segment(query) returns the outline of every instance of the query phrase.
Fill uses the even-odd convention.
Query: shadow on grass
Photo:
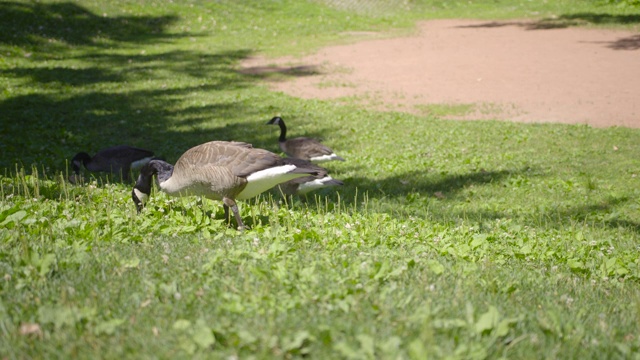
[[[4,77],[13,77],[28,78],[33,82],[44,84],[53,84],[51,83],[65,84],[73,86],[77,86],[108,82],[116,82],[123,81],[125,77],[106,69],[101,69],[96,67],[81,69],[73,69],[61,67],[46,68],[32,67],[24,67],[0,71],[0,74]]]
[[[551,210],[545,213],[540,217],[553,226],[567,225],[573,223],[581,223],[596,227],[601,226],[613,229],[623,228],[640,234],[640,224],[623,218],[624,214],[618,214],[616,210],[619,207],[632,200],[624,196],[622,197],[611,197],[594,202],[572,206],[566,209]]]
[[[15,164],[29,170],[33,164],[51,174],[66,170],[69,159],[79,151],[93,153],[102,148],[122,144],[147,148],[172,162],[189,147],[211,140],[234,140],[265,144],[277,136],[267,130],[255,132],[256,127],[238,123],[238,119],[256,118],[255,126],[262,125],[255,106],[248,101],[231,97],[219,100],[218,93],[246,88],[259,79],[255,75],[238,73],[235,64],[251,55],[251,51],[243,49],[214,52],[193,50],[177,43],[181,38],[195,36],[188,33],[168,34],[168,26],[180,20],[175,16],[102,16],[74,3],[45,4],[4,2],[0,14],[0,48],[5,48],[16,57],[13,67],[0,69],[0,76],[30,91],[6,91],[0,99],[0,132],[3,136],[0,146],[0,169],[10,172],[15,170]],[[131,42],[137,45],[154,45],[161,42],[165,50],[147,54],[155,48],[131,51]],[[304,72],[294,72],[288,76],[306,76]],[[25,56],[14,50],[16,46],[21,49]],[[175,41],[178,47],[170,47]],[[44,59],[56,60],[44,63]]]
[[[464,212],[464,218],[474,222],[481,222],[486,220],[507,219],[514,219],[519,222],[534,227],[548,227],[557,229],[575,226],[575,224],[581,224],[596,228],[622,229],[640,234],[640,223],[626,219],[624,219],[624,215],[617,213],[617,208],[632,200],[626,197],[613,197],[602,200],[584,203],[566,208],[555,208],[541,209],[535,212],[528,212],[524,214],[516,214],[497,211]],[[461,217],[461,214],[452,214],[450,213],[445,216]],[[530,205],[535,209],[535,204]]]
[[[561,20],[583,22],[594,24],[621,25],[631,25],[640,23],[640,9],[638,9],[638,13],[634,14],[616,14],[602,13],[588,12],[568,14],[564,14],[558,17]]]
[[[560,29],[591,24],[602,25],[627,25],[640,24],[640,14],[619,15],[615,14],[597,13],[577,13],[573,14],[566,14],[553,18],[547,18],[535,21],[491,21],[478,24],[459,26],[462,28],[496,28],[510,26],[515,26],[523,28],[527,30],[539,30]],[[640,36],[634,34],[633,36],[621,38],[615,41],[603,43],[609,48],[615,50],[635,50],[640,49]]]
[[[257,66],[242,68],[239,73],[249,75],[258,79],[269,80],[281,80],[293,76],[309,76],[322,74],[317,65],[288,66],[284,66],[269,65],[265,66]]]
[[[505,219],[513,219],[520,223],[535,227],[563,228],[575,224],[583,224],[595,227],[614,229],[620,228],[640,234],[640,224],[625,218],[624,214],[618,213],[620,208],[633,199],[625,197],[613,197],[597,200],[593,200],[568,206],[562,204],[557,207],[540,207],[534,202],[527,206],[531,207],[518,212],[518,207],[504,211],[474,210],[464,205],[466,199],[459,193],[463,190],[505,184],[508,179],[525,179],[545,175],[529,167],[491,171],[475,171],[463,174],[443,175],[418,171],[409,172],[380,179],[371,179],[359,177],[339,178],[345,182],[345,186],[323,190],[321,201],[335,202],[340,201],[349,209],[361,209],[368,208],[378,212],[384,212],[401,217],[429,217],[436,221],[447,223],[463,220],[480,223],[488,220]],[[310,204],[314,204],[314,198],[309,196]],[[364,205],[365,197],[369,200],[370,204]],[[541,204],[550,204],[541,200]],[[470,201],[482,201],[477,199]]]
[[[521,27],[527,30],[537,30],[560,29],[575,26],[579,26],[591,24],[600,25],[631,25],[640,23],[640,14],[627,14],[623,15],[603,13],[576,13],[572,14],[564,14],[557,17],[549,18],[545,18],[535,21],[515,21],[511,20],[505,21],[490,21],[477,24],[458,26],[461,28],[494,28],[510,26],[516,26]]]
[[[133,91],[121,94],[100,92],[86,93],[61,99],[51,95],[39,94],[16,96],[0,102],[0,110],[9,121],[0,122],[0,131],[6,135],[0,145],[0,149],[4,155],[0,160],[0,166],[12,170],[16,164],[30,170],[32,163],[47,168],[47,173],[64,171],[70,158],[79,151],[94,153],[99,149],[118,144],[128,144],[150,149],[160,156],[173,163],[188,148],[211,140],[242,141],[279,153],[276,129],[265,125],[268,118],[245,102],[223,102],[180,108],[182,99],[195,92],[215,93],[223,84],[211,84],[202,86]],[[233,120],[240,116],[257,120],[241,123]],[[170,125],[181,126],[181,131],[171,130]],[[225,86],[235,86],[228,82]]]
[[[87,45],[98,46],[101,42],[96,39],[104,39],[122,42],[146,42],[163,38],[172,37],[164,32],[167,26],[177,21],[177,17],[171,15],[158,17],[144,16],[122,16],[110,17],[106,14],[95,14],[80,5],[70,2],[46,4],[35,2],[26,3],[8,2],[3,2],[0,14],[0,43],[22,46],[49,44],[60,42],[73,45]],[[101,46],[111,46],[109,43]]]
[[[444,175],[432,173],[425,171],[414,171],[377,179],[354,176],[350,177],[343,177],[331,175],[345,182],[343,186],[329,188],[313,193],[307,197],[310,207],[325,204],[316,204],[313,194],[322,194],[321,202],[337,203],[339,200],[347,209],[362,209],[366,208],[378,212],[384,212],[403,217],[414,216],[421,217],[426,216],[435,209],[459,202],[458,193],[463,190],[470,187],[483,186],[503,181],[505,178],[531,172],[529,168],[522,169],[487,171],[482,170],[463,174]],[[451,221],[459,218],[459,214],[455,214],[450,210],[436,214],[434,218],[439,221]],[[441,205],[432,205],[435,201]]]
[[[528,172],[528,168],[516,170],[478,171],[465,174],[443,175],[445,176],[432,174],[425,171],[415,171],[397,175],[390,176],[379,180],[356,177],[344,179],[346,189],[357,187],[359,193],[367,192],[370,194],[380,193],[383,197],[405,197],[409,195],[418,193],[424,196],[429,196],[443,199],[454,197],[456,193],[465,188],[470,186],[488,184],[500,181],[506,177]]]

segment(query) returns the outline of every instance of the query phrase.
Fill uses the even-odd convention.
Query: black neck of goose
[[[80,171],[79,161],[72,161],[72,169],[75,174],[79,175]]]
[[[280,120],[278,123],[279,126],[281,131],[279,139],[279,142],[285,142],[286,140],[286,134],[287,130],[283,120]]]

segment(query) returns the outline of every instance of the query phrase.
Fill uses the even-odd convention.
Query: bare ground
[[[365,40],[354,44],[328,47],[310,56],[278,59],[252,58],[242,64],[242,72],[263,75],[284,73],[297,76],[266,76],[272,89],[298,97],[355,101],[376,109],[438,114],[457,119],[495,119],[528,122],[580,123],[598,127],[621,126],[640,128],[640,34],[624,31],[576,28],[545,28],[528,21],[495,22],[460,20],[438,20],[420,23],[418,34],[401,38]]]

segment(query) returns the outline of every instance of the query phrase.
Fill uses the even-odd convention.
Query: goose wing
[[[152,151],[124,145],[120,145],[101,150],[92,158],[90,162],[84,164],[89,171],[108,171],[116,172],[122,170],[127,170],[134,162],[150,158],[155,154]]]
[[[253,148],[251,144],[240,142],[213,141],[196,146],[190,149],[182,155],[176,164],[176,170],[179,171],[183,168],[190,168],[193,166],[202,166],[215,165],[215,167],[221,167],[228,168],[232,174],[238,177],[245,177],[255,172],[283,164],[282,159],[277,155],[266,150]]]
[[[331,155],[333,152],[333,150],[326,146],[316,139],[304,137],[298,137],[287,141],[287,150],[294,156],[301,158],[308,159],[312,157],[320,156],[325,155]]]
[[[120,145],[100,150],[93,158],[94,162],[98,159],[105,159],[107,160],[112,159],[134,161],[142,159],[153,156],[155,154],[152,151],[144,149],[129,146],[125,145]]]

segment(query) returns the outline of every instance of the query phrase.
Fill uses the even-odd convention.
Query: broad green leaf
[[[490,306],[487,312],[481,315],[477,322],[475,324],[475,329],[478,334],[482,334],[486,332],[490,331],[495,328],[498,324],[500,315],[498,311],[494,306]]]
[[[427,262],[428,268],[437,275],[438,275],[442,274],[445,270],[445,268],[441,263],[436,260],[428,260]]]
[[[51,267],[55,262],[56,258],[53,253],[48,253],[41,257],[34,253],[32,259],[32,264],[38,268],[40,276],[44,276],[49,273]]]
[[[374,339],[370,335],[364,334],[360,334],[355,337],[359,340],[361,350],[366,354],[371,357],[373,357],[375,352],[375,343]]]
[[[387,339],[380,345],[379,344],[380,349],[383,353],[383,355],[387,355],[390,356],[393,354],[397,354],[397,353],[400,349],[402,345],[402,340],[397,336],[392,336]]]
[[[513,324],[517,324],[518,320],[517,318],[508,318],[510,319],[505,319],[501,320],[496,328],[496,335],[500,337],[502,337],[506,336],[509,332],[509,331]]]
[[[192,332],[192,339],[199,347],[203,348],[207,348],[215,343],[215,338],[212,331],[206,324],[204,320],[198,319],[193,327]]]
[[[379,268],[374,278],[376,280],[383,278],[388,274],[390,268],[390,264],[388,260],[386,260],[381,263]]]
[[[343,357],[347,359],[361,359],[362,357],[359,351],[358,351],[350,346],[347,342],[343,341],[341,341],[334,345],[333,348],[335,351]]]
[[[567,262],[568,266],[573,270],[582,270],[586,267],[585,266],[583,262],[576,259],[568,259]]]
[[[180,319],[176,321],[175,321],[172,327],[175,330],[185,330],[191,327],[191,322],[188,320],[184,319]]]
[[[284,341],[282,345],[283,351],[290,352],[294,350],[301,349],[305,344],[307,342],[311,339],[311,334],[307,331],[304,330],[296,332],[294,336],[289,340]]]
[[[523,255],[528,255],[532,253],[532,245],[529,243],[528,243],[524,245],[519,249],[519,253]]]
[[[19,224],[21,220],[25,217],[26,217],[27,213],[25,210],[20,210],[16,212],[10,215],[9,214],[1,224],[0,222],[0,226],[5,226],[10,223],[12,223]]]
[[[53,324],[56,329],[60,328],[66,325],[73,325],[77,320],[75,314],[77,310],[76,308],[69,308],[60,306],[52,305],[41,306],[38,310],[38,318],[40,323],[45,324]]]
[[[467,326],[467,322],[461,319],[437,319],[432,322],[434,328],[439,329],[449,329],[462,328]]]
[[[99,323],[94,328],[94,333],[97,335],[105,334],[108,335],[112,335],[116,331],[119,326],[123,324],[126,320],[123,318],[121,319],[113,319]]]
[[[427,351],[427,349],[422,341],[418,339],[414,339],[408,346],[408,351],[410,359],[418,360],[422,360],[430,358],[429,357]]]
[[[121,262],[122,267],[126,269],[132,268],[136,268],[138,267],[140,263],[140,259],[137,257],[133,257],[135,258],[128,259]]]
[[[42,324],[52,324],[57,329],[67,326],[71,326],[82,320],[91,320],[95,317],[97,312],[95,308],[91,307],[81,307],[83,308],[61,306],[57,305],[44,305],[39,308],[37,312],[39,321]]]
[[[475,234],[470,244],[471,248],[474,249],[486,243],[487,235],[485,234]]]
[[[257,337],[253,334],[250,332],[246,330],[239,330],[237,333],[238,337],[241,341],[242,344],[246,345],[251,344],[257,341]]]
[[[180,348],[184,350],[187,354],[192,355],[196,352],[197,348],[197,344],[190,338],[186,337],[187,336],[183,335],[179,337],[179,344]]]

